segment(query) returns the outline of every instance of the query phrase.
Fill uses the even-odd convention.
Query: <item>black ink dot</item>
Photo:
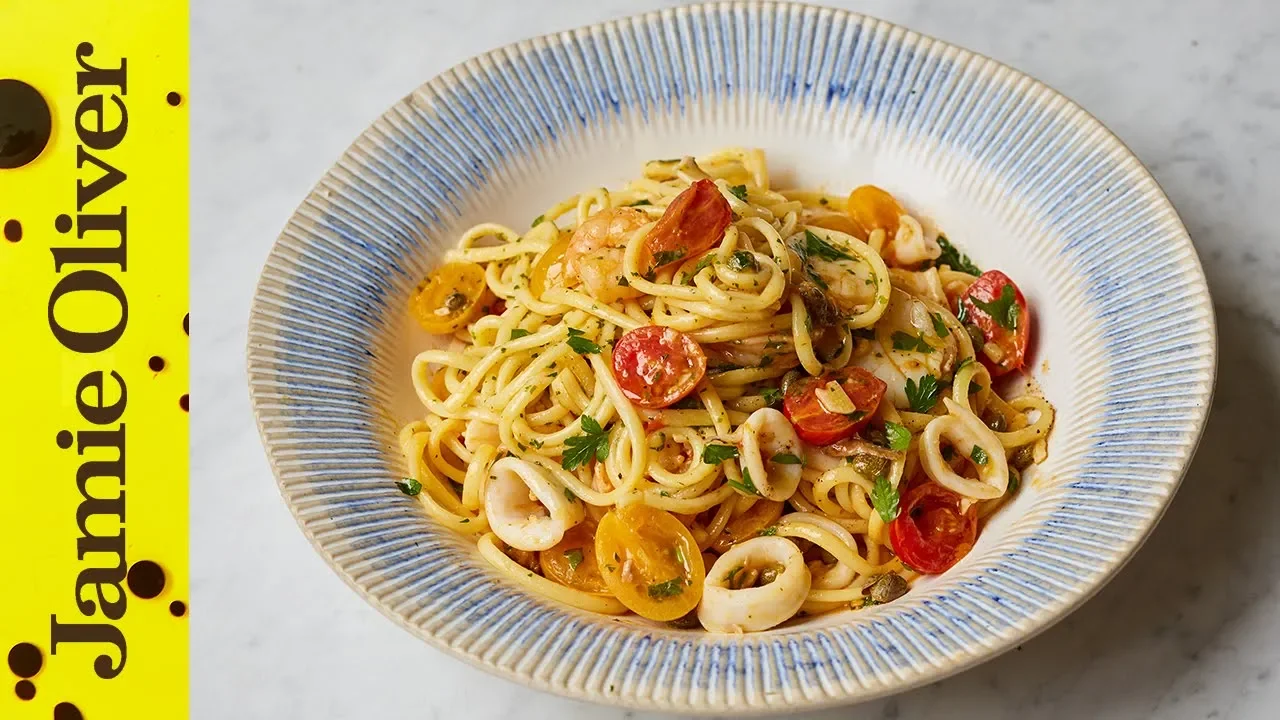
[[[38,674],[43,664],[42,652],[33,644],[24,642],[13,645],[8,654],[8,666],[15,675],[22,678],[31,678]]]
[[[66,430],[62,430],[57,433],[56,440],[59,447],[63,449],[67,449],[71,447],[74,439],[72,433]]]
[[[170,603],[169,610],[174,617],[182,617],[186,614],[187,610],[186,604],[178,599]]]
[[[21,224],[18,220],[14,219],[7,220],[3,227],[3,232],[5,239],[11,242],[19,242],[23,236],[23,232]]]
[[[146,599],[154,598],[161,594],[164,588],[166,580],[164,570],[156,563],[149,560],[143,560],[133,564],[127,574],[127,584],[130,591],[139,598]]]
[[[20,700],[28,701],[34,698],[36,694],[36,687],[30,680],[22,680],[17,683],[15,687],[15,693]]]
[[[34,87],[17,79],[2,79],[0,83],[0,169],[10,169],[22,167],[35,160],[43,151],[48,144],[52,129],[51,113],[47,102]]]
[[[189,397],[186,393],[180,397],[179,402],[180,406],[183,411],[189,411]]]
[[[149,368],[154,372],[160,372],[165,368],[166,364],[165,360],[159,356],[153,356],[149,359],[148,364]]]
[[[181,94],[174,92],[169,92],[166,97],[166,100],[169,105],[176,107],[181,104],[182,100]]]
[[[60,214],[55,219],[54,227],[60,233],[67,233],[72,229],[73,223],[71,217],[65,214]]]
[[[80,710],[73,704],[68,702],[60,702],[54,708],[54,712],[53,716],[54,720],[84,720],[84,717]]]
[[[183,326],[184,334],[187,334],[189,337],[189,313],[184,315],[183,322]]]

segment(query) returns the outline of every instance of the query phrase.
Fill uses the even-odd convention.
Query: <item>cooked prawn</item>
[[[565,253],[567,268],[565,278],[568,284],[580,281],[591,295],[600,301],[608,303],[642,296],[641,292],[629,286],[623,274],[623,260],[627,241],[637,229],[651,222],[643,212],[629,208],[615,208],[600,211],[585,221],[574,231]]]

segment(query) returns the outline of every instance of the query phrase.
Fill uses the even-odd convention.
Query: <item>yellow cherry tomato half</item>
[[[496,300],[487,287],[484,269],[479,265],[472,263],[448,263],[435,271],[419,286],[410,300],[410,312],[424,330],[433,334],[450,334],[472,321],[482,312],[482,308]]]
[[[702,556],[690,531],[673,514],[642,504],[614,508],[602,518],[595,536],[596,559],[609,591],[628,608],[640,616],[657,621],[670,621],[684,616],[698,605],[703,591],[705,568]]]
[[[890,240],[895,236],[898,229],[900,216],[904,213],[903,209],[891,194],[874,185],[865,185],[854,189],[849,196],[847,204],[847,212],[850,217],[863,231],[862,238],[866,240],[875,229],[883,229]]]
[[[560,266],[556,268],[558,276],[564,274],[564,264],[563,259],[572,237],[571,234],[561,233],[561,238],[544,252],[533,265],[529,272],[529,290],[534,298],[540,300],[542,295],[545,291],[550,274],[554,266]]]
[[[539,559],[544,576],[563,585],[585,592],[597,594],[609,594],[609,589],[602,577],[596,556],[594,539],[595,527],[589,522],[579,524],[566,532],[561,542],[549,550],[541,551]]]

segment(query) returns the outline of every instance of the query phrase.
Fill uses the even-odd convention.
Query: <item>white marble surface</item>
[[[1062,624],[990,664],[903,695],[812,718],[1280,718],[1280,521],[1280,248],[1274,211],[1280,195],[1280,9],[1268,0],[1056,0],[837,2],[955,42],[1024,69],[1079,101],[1124,139],[1154,172],[1182,214],[1200,252],[1214,293],[1222,344],[1216,404],[1203,443],[1182,491],[1149,543],[1108,588]],[[195,0],[192,15],[193,303],[192,716],[200,720],[231,718],[614,718],[640,716],[534,693],[450,659],[393,625],[349,590],[306,543],[276,492],[249,412],[243,365],[246,315],[258,270],[278,230],[315,180],[374,117],[418,84],[461,59],[513,40],[669,4],[660,2],[515,0],[432,2],[425,0]]]

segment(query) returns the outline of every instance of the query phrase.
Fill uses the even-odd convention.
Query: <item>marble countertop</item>
[[[1280,8],[1267,0],[1089,0],[1005,0],[968,3],[916,0],[829,1],[900,23],[995,57],[1042,79],[1082,104],[1118,134],[1154,172],[1186,222],[1205,266],[1215,300],[1221,344],[1217,401],[1186,483],[1150,541],[1109,587],[1063,623],[988,664],[900,696],[810,716],[814,718],[1276,718],[1280,700],[1280,408],[1280,239],[1272,212],[1280,195]],[[348,589],[309,546],[278,496],[248,408],[243,356],[249,302],[262,260],[293,208],[345,147],[373,118],[419,83],[469,56],[522,38],[676,3],[629,1],[488,0],[483,2],[284,0],[203,0],[192,10],[192,384],[196,407],[192,417],[192,718],[517,718],[521,720],[644,717],[535,693],[448,658],[395,626]]]

